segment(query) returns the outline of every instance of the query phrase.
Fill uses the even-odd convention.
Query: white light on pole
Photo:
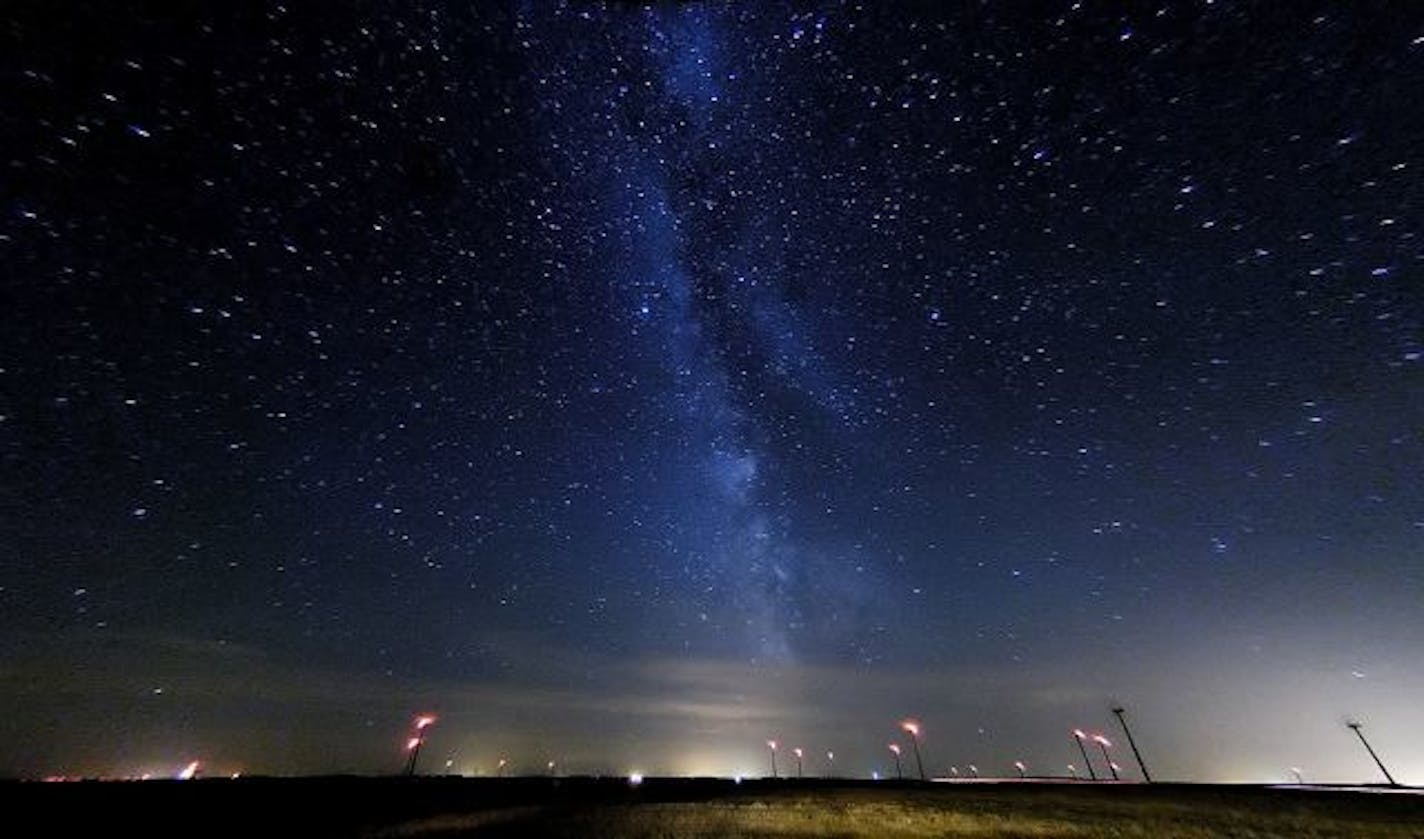
[[[921,729],[920,724],[914,720],[904,720],[901,725],[902,729],[910,734],[917,764],[918,773],[921,781],[925,781],[926,777],[921,755],[919,744]]]

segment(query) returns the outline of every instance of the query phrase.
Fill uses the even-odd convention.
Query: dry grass
[[[480,830],[491,826],[515,823],[525,823],[541,818],[544,814],[542,808],[532,807],[514,807],[484,810],[468,813],[443,814],[414,821],[404,822],[367,833],[368,839],[417,839],[421,837],[467,835],[479,835]]]
[[[460,823],[449,818],[401,824],[401,835],[420,837],[625,837],[629,839],[724,839],[793,839],[797,837],[874,837],[888,839],[919,839],[923,837],[970,837],[993,839],[1012,837],[1113,837],[1124,839],[1213,839],[1217,837],[1317,839],[1424,839],[1424,821],[1390,819],[1388,808],[1381,814],[1355,803],[1343,804],[1288,796],[1247,798],[1200,796],[1079,794],[1079,790],[1027,794],[1022,790],[1002,789],[979,792],[836,790],[765,795],[691,803],[649,803],[597,806],[524,814],[520,818]]]
[[[909,839],[949,836],[980,837],[1061,837],[1090,835],[1061,820],[962,813],[886,803],[864,803],[827,807],[822,801],[802,800],[796,801],[652,805],[589,813],[549,823],[549,836],[601,835],[645,839],[664,837],[692,837],[702,839],[729,837],[889,837]]]

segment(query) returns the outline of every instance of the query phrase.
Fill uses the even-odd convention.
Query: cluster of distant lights
[[[199,760],[194,760],[182,766],[177,772],[171,774],[165,773],[146,772],[136,775],[117,779],[101,778],[97,780],[145,781],[166,780],[189,781],[198,779],[203,776],[203,763]],[[76,777],[61,775],[51,775],[43,778],[43,782],[68,782],[94,780],[86,777]],[[242,772],[233,772],[222,777],[232,780],[236,780],[242,777]]]
[[[1113,747],[1112,741],[1101,733],[1089,734],[1079,727],[1071,731],[1075,743],[1080,751],[1091,780],[1099,781],[1086,744],[1090,742],[1099,747],[1114,782],[1120,781],[1121,766],[1112,760],[1108,750]],[[438,719],[434,714],[422,714],[414,718],[412,735],[406,741],[407,762],[405,772],[407,776],[415,774],[420,748],[424,744],[428,731]],[[921,782],[927,780],[920,752],[921,724],[913,719],[902,721],[899,726],[909,737]],[[1392,786],[1399,786],[1361,733],[1362,723],[1351,721],[1347,726],[1357,735]],[[200,760],[192,760],[170,778],[181,782],[198,779],[204,767]],[[769,739],[764,742],[770,753],[771,779],[780,778],[776,757],[782,745],[777,739]],[[890,742],[887,746],[895,761],[897,780],[903,780],[903,748],[899,742]],[[803,777],[805,750],[798,746],[790,750],[796,761],[796,778]],[[1027,763],[1016,759],[1012,764],[1021,780],[1029,780]],[[631,786],[640,786],[646,778],[642,772],[631,772],[626,777]],[[1290,766],[1289,771],[1298,785],[1305,785],[1303,770],[1297,766]],[[42,778],[47,782],[63,782],[85,780],[75,777],[55,775]],[[509,764],[508,759],[501,757],[497,763],[495,775],[502,778]],[[150,773],[124,779],[146,781],[170,777]],[[957,765],[950,767],[951,778],[934,778],[938,781],[963,779]],[[1068,763],[1067,767],[1071,780],[1081,780],[1076,763]],[[980,779],[979,768],[974,764],[967,764],[967,769],[972,779]],[[558,762],[549,759],[545,767],[548,775],[554,776]],[[829,750],[824,753],[834,775],[835,752]],[[1113,709],[1131,740],[1131,733],[1122,717],[1122,708]],[[1140,756],[1136,754],[1145,781],[1151,782],[1151,778]],[[731,779],[740,784],[748,775],[738,772]],[[873,780],[883,780],[877,769],[869,774]],[[239,772],[232,772],[227,778],[236,780],[243,776]],[[447,771],[453,766],[453,759],[445,762]]]
[[[1119,781],[1121,766],[1112,760],[1107,750],[1114,745],[1104,734],[1087,735],[1082,729],[1073,729],[1073,736],[1082,752],[1091,780],[1098,780],[1084,743],[1088,739],[1099,747],[1114,781]],[[917,720],[907,719],[899,723],[899,728],[908,735],[918,776],[921,781],[932,780],[926,775],[920,749],[922,726]],[[903,761],[904,749],[900,743],[892,741],[886,747],[894,759],[896,780],[903,780],[905,776]],[[776,757],[781,744],[776,740],[766,740],[771,762],[771,778],[779,777]],[[1029,779],[1027,763],[1016,759],[1012,764],[1021,780]],[[791,750],[797,761],[797,778],[802,777],[803,750],[798,747]],[[941,781],[964,779],[956,765],[949,768],[950,777],[932,779]],[[1113,710],[1131,741],[1131,734],[1123,717],[1124,709],[1115,707]],[[1133,748],[1145,780],[1150,782],[1151,778],[1134,744]],[[978,765],[968,764],[967,769],[972,780],[980,778]],[[1076,765],[1069,763],[1067,767],[1071,778],[1076,781],[1080,778]],[[826,755],[829,766],[834,767],[834,752],[828,751]],[[1297,768],[1292,767],[1291,771],[1299,782],[1302,776]],[[873,771],[870,776],[875,780],[881,780],[880,771]]]

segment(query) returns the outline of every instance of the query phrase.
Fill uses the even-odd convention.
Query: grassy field
[[[755,837],[884,837],[1150,837],[1154,839],[1263,838],[1424,839],[1424,796],[1201,785],[1114,785],[1029,783],[921,785],[865,782],[651,779],[636,788],[620,778],[516,778],[504,779],[330,777],[148,782],[0,783],[6,825],[32,825],[43,829],[5,833],[17,836],[167,836],[362,837],[366,839],[450,839],[454,837],[619,839]]]
[[[997,785],[923,789],[851,789],[785,790],[692,802],[648,802],[549,808],[518,808],[416,820],[377,831],[380,837],[626,837],[630,839],[753,837],[887,837],[1149,837],[1195,839],[1214,837],[1349,837],[1361,839],[1424,837],[1424,807],[1417,801],[1382,800],[1383,796],[1251,789],[1165,787],[1131,789],[1119,787]]]

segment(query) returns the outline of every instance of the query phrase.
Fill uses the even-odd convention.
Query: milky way
[[[0,399],[0,667],[5,675],[0,771],[138,774],[202,760],[255,771],[390,771],[411,713],[438,712],[430,746],[460,771],[488,772],[496,757],[578,771],[760,772],[766,738],[838,752],[848,774],[886,771],[885,741],[903,715],[922,718],[932,771],[963,764],[1065,771],[1074,726],[1109,728],[1112,702],[1128,703],[1165,778],[1273,779],[1293,765],[1352,780],[1374,771],[1340,722],[1362,716],[1406,779],[1424,771],[1415,709],[1424,636],[1424,353],[1419,201],[1424,142],[1424,16],[1405,7],[1280,9],[1216,2],[1124,11],[1063,2],[1032,10],[913,4],[372,4],[320,12],[272,4],[165,15],[117,2],[79,14],[6,9],[2,33]]]

